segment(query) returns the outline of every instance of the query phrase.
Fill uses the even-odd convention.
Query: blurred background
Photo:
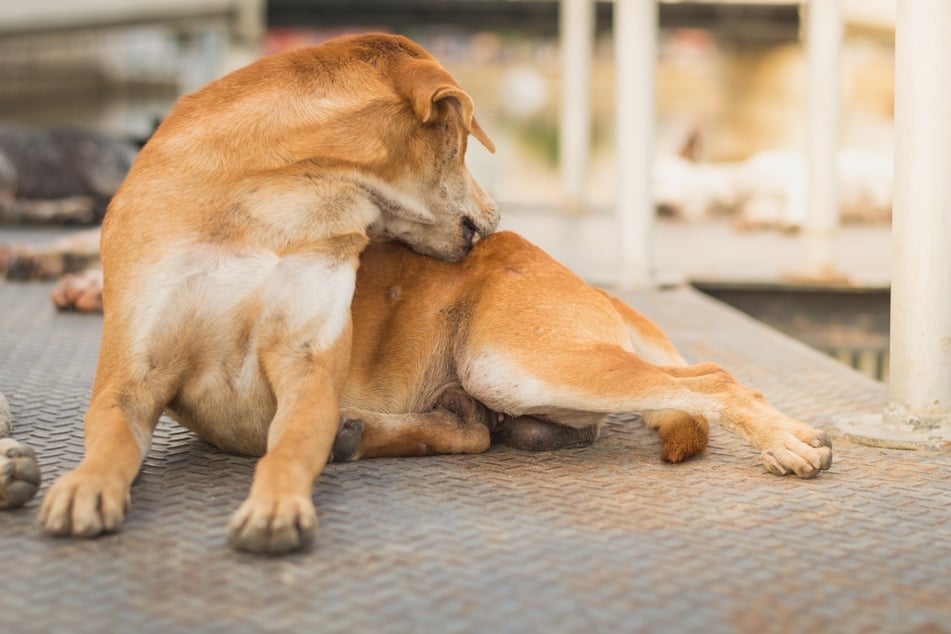
[[[406,34],[436,55],[473,97],[480,120],[499,148],[492,156],[473,143],[467,160],[474,174],[501,205],[506,226],[521,231],[592,282],[610,284],[617,255],[613,214],[618,182],[628,176],[617,164],[615,2],[591,2],[590,85],[576,88],[590,97],[588,149],[580,191],[568,191],[559,167],[564,85],[562,2],[550,0],[63,0],[0,3],[0,122],[41,126],[74,126],[141,143],[178,96],[260,56],[321,42],[337,35],[373,30]],[[880,379],[887,377],[888,287],[894,87],[894,0],[841,0],[842,38],[839,66],[838,201],[843,227],[828,276],[803,276],[802,227],[805,216],[806,60],[803,7],[797,1],[661,1],[657,8],[656,86],[650,191],[657,222],[653,235],[654,263],[660,284],[689,282]]]
[[[315,44],[338,35],[370,30],[402,33],[421,43],[438,57],[473,96],[483,123],[503,149],[489,165],[476,161],[482,181],[502,203],[541,206],[561,204],[557,170],[560,74],[558,1],[552,0],[225,0],[36,0],[0,5],[0,119],[42,125],[75,125],[133,138],[145,138],[176,97],[262,54]],[[802,148],[805,90],[799,2],[761,1],[742,2],[661,2],[659,9],[655,151],[662,156],[677,155],[695,134],[701,140],[692,157],[713,162],[745,160],[762,150]],[[894,16],[889,0],[846,1],[842,69],[842,146],[870,152],[890,153],[892,129]],[[591,85],[592,161],[586,199],[593,206],[611,206],[617,172],[614,160],[614,93],[613,2],[597,2]]]

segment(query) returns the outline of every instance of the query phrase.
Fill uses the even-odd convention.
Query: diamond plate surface
[[[951,631],[951,466],[948,453],[902,452],[853,446],[839,437],[833,469],[810,482],[766,475],[753,448],[716,428],[702,458],[675,467],[660,463],[657,437],[630,418],[613,420],[593,448],[532,455],[497,446],[484,455],[371,461],[329,466],[313,490],[321,524],[316,550],[282,558],[260,558],[229,551],[224,541],[227,519],[248,492],[254,461],[223,454],[167,421],[160,424],[151,452],[133,489],[133,506],[122,532],[87,542],[42,537],[34,524],[38,500],[17,511],[0,514],[0,554],[8,569],[0,579],[0,630],[18,632],[189,631],[558,632],[938,632]],[[11,402],[18,438],[38,449],[45,477],[43,488],[82,456],[81,419],[91,387],[101,324],[99,317],[55,313],[47,301],[48,286],[0,284],[0,388]],[[719,361],[782,408],[830,431],[832,415],[879,411],[885,402],[885,388],[724,306],[689,290],[646,293],[628,299],[665,329],[689,359]]]

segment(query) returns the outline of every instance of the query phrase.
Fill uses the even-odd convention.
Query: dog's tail
[[[677,463],[690,458],[700,453],[706,448],[709,438],[709,425],[705,419],[674,410],[642,411],[642,418],[647,426],[657,430],[662,442],[661,458],[666,462]],[[649,363],[666,366],[685,366],[686,362],[659,327],[635,310],[619,299],[601,290],[611,303],[626,324],[634,353]]]

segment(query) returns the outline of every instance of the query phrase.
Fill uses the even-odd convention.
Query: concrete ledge
[[[945,451],[951,450],[951,427],[945,426],[926,427],[900,424],[881,413],[858,416],[844,416],[834,419],[835,427],[855,442],[868,446],[909,450],[923,449]]]
[[[737,231],[729,219],[719,218],[693,223],[658,217],[654,237],[654,261],[661,282],[709,281],[751,284],[790,283],[802,272],[806,250],[804,235],[769,231]],[[525,236],[587,279],[600,283],[612,283],[617,277],[618,245],[616,221],[609,209],[574,214],[547,208],[523,208],[503,205],[502,225]],[[843,226],[833,239],[835,269],[856,287],[887,287],[890,279],[890,231],[887,225]]]

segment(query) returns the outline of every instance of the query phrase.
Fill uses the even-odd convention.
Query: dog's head
[[[492,153],[496,148],[475,117],[473,101],[438,62],[425,54],[420,57],[407,56],[399,66],[397,87],[399,95],[410,103],[411,109],[404,118],[403,139],[397,141],[404,149],[394,183],[415,205],[383,210],[383,229],[385,233],[407,243],[417,251],[447,260],[459,260],[468,253],[474,241],[493,232],[498,225],[499,215],[495,204],[469,172],[464,160],[469,134],[483,144]]]
[[[398,239],[419,252],[446,260],[459,260],[467,254],[474,241],[495,231],[500,217],[495,204],[471,175],[464,161],[469,134],[494,153],[494,145],[475,117],[473,101],[436,59],[409,39],[394,35],[370,34],[339,38],[312,49],[321,65],[321,79],[329,87],[320,101],[331,104],[323,109],[319,126],[319,140],[308,134],[311,143],[316,140],[319,157],[355,166],[352,178],[365,189],[382,214],[370,231]],[[313,144],[302,152],[316,150]]]

